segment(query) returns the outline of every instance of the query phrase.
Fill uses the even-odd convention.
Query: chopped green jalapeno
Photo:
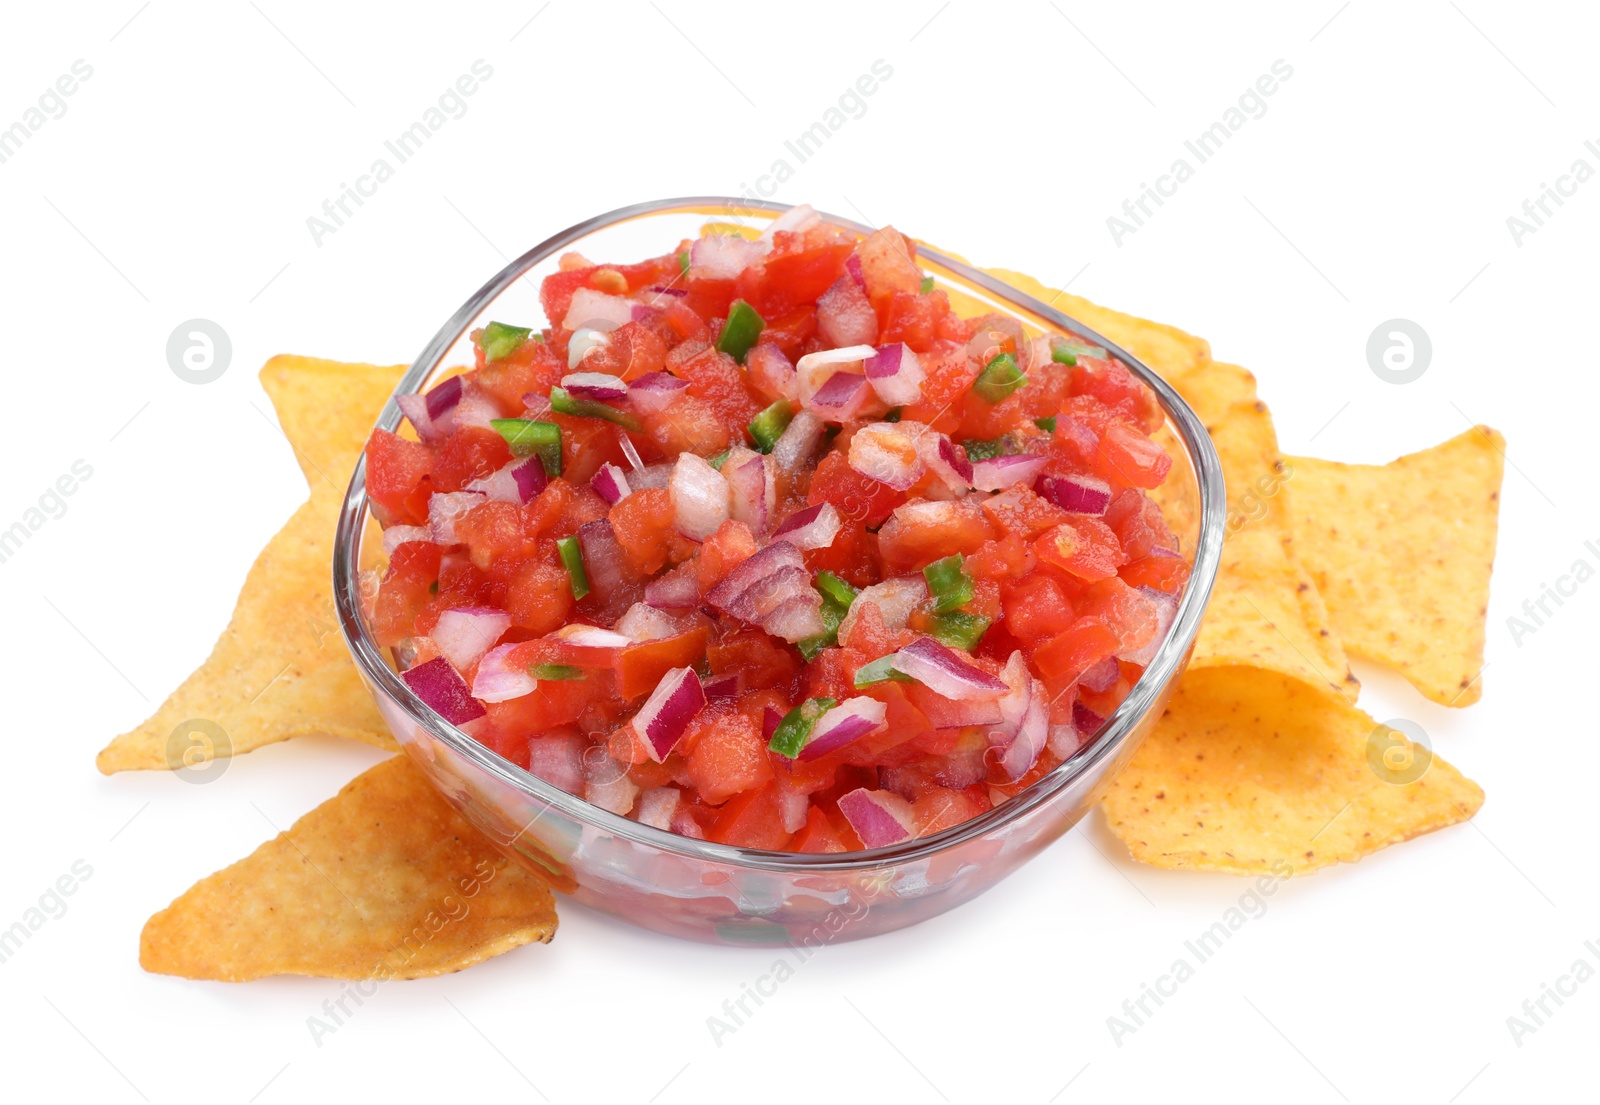
[[[857,670],[854,677],[854,686],[859,689],[889,681],[912,682],[912,678],[892,667],[893,655],[891,654],[870,662]]]
[[[577,537],[571,536],[558,539],[556,543],[561,561],[569,576],[569,582],[574,599],[580,600],[589,594],[591,589],[584,565],[581,546]]]
[[[974,594],[973,580],[964,572],[964,560],[960,554],[954,554],[925,566],[923,572],[934,601],[934,612],[943,613],[958,609],[972,599]]]
[[[788,401],[780,399],[760,412],[749,425],[748,429],[760,452],[769,454],[793,417],[793,411]]]
[[[935,614],[930,636],[949,646],[969,651],[977,645],[991,623],[990,618],[959,612]]]
[[[574,397],[563,388],[558,386],[551,388],[550,397],[551,409],[559,413],[573,416],[594,418],[611,422],[633,432],[642,432],[642,425],[634,415],[599,401]]]
[[[515,327],[492,321],[486,325],[481,339],[486,361],[497,361],[508,355],[529,338],[532,329],[528,327]]]
[[[1012,354],[1002,352],[988,362],[972,385],[972,389],[982,398],[991,404],[997,404],[1028,382]]]
[[[586,679],[586,674],[583,669],[569,665],[554,663],[541,663],[529,666],[529,674],[537,681],[578,681]]]
[[[757,342],[765,324],[762,318],[748,302],[737,298],[731,305],[725,322],[716,344],[717,349],[743,364],[748,352]]]
[[[836,700],[830,698],[808,699],[785,715],[776,728],[768,746],[770,750],[791,759],[797,757],[809,738],[818,720],[836,704]]]
[[[491,425],[506,441],[513,455],[520,457],[535,455],[539,456],[548,477],[561,475],[561,428],[553,423],[523,419],[491,419]]]

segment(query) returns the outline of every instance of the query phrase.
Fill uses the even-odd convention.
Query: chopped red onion
[[[893,668],[919,681],[941,696],[954,700],[973,700],[996,699],[1009,689],[1001,680],[968,662],[962,655],[931,637],[923,636],[898,651],[893,662]]]
[[[611,506],[619,502],[631,492],[627,479],[621,469],[611,462],[605,462],[600,468],[590,482],[593,489]]]
[[[629,389],[629,400],[634,409],[646,414],[659,412],[676,402],[688,386],[688,382],[675,377],[663,370],[647,374],[632,383]]]
[[[569,623],[556,630],[551,636],[573,646],[582,648],[611,649],[626,647],[635,643],[632,638],[616,631],[597,626],[580,623]]]
[[[707,699],[729,699],[736,698],[740,692],[740,677],[736,673],[723,676],[704,682],[703,689]]]
[[[666,307],[666,303],[662,301],[661,297],[667,297],[671,299],[680,299],[688,296],[688,289],[666,286],[654,285],[645,290],[652,298],[651,305],[657,307]]]
[[[476,385],[465,385],[462,397],[453,414],[453,424],[455,428],[474,427],[493,430],[492,422],[503,417],[498,402]]]
[[[1146,644],[1121,656],[1123,660],[1146,667],[1166,640],[1176,616],[1180,597],[1154,588],[1142,587],[1138,590],[1157,607],[1157,628]]]
[[[873,344],[879,337],[879,318],[867,291],[849,275],[839,277],[817,300],[815,316],[818,336],[824,345],[835,348]]]
[[[1120,669],[1116,657],[1112,656],[1103,659],[1090,667],[1079,676],[1078,681],[1081,687],[1093,693],[1102,693],[1114,685],[1120,677]]]
[[[512,620],[510,614],[496,608],[475,606],[448,609],[440,613],[437,623],[430,635],[442,653],[458,671],[466,671],[493,646],[510,626]]]
[[[678,622],[647,603],[640,602],[634,604],[618,619],[613,628],[615,632],[622,634],[636,642],[660,639],[677,635],[681,630]]]
[[[838,749],[882,727],[885,721],[887,708],[884,703],[870,697],[858,696],[849,699],[830,709],[817,720],[810,737],[799,752],[798,760],[813,760]]]
[[[511,472],[516,483],[521,502],[526,503],[531,501],[548,486],[548,475],[540,458],[533,456],[512,467]]]
[[[675,528],[679,534],[692,540],[703,541],[718,529],[729,517],[729,486],[723,475],[702,458],[692,453],[681,453],[673,468],[669,484],[669,491],[674,511]]]
[[[712,234],[699,238],[690,245],[690,278],[728,280],[735,279],[747,268],[759,262],[769,249],[769,244],[737,236]]]
[[[606,332],[612,331],[632,320],[632,302],[622,297],[605,294],[589,288],[580,287],[573,294],[568,311],[561,323],[562,329],[573,332],[586,328]]]
[[[647,752],[656,763],[663,762],[687,730],[689,724],[707,704],[700,678],[691,667],[681,667],[668,672],[632,720],[635,732],[642,738]]]
[[[773,540],[783,539],[802,549],[819,549],[831,546],[842,526],[842,521],[836,508],[830,502],[826,502],[803,508],[790,515],[773,534]]]
[[[808,794],[797,789],[787,778],[780,774],[776,779],[773,791],[777,804],[781,822],[786,832],[793,833],[800,831],[806,824],[810,808],[810,799]]]
[[[1083,745],[1083,740],[1073,724],[1050,724],[1047,747],[1059,759],[1064,760],[1070,758]]]
[[[567,792],[579,796],[583,795],[585,786],[583,753],[591,746],[586,738],[575,732],[536,737],[529,741],[528,748],[530,773]]]
[[[773,706],[768,705],[763,709],[762,728],[762,739],[764,743],[769,742],[780,724],[784,715]]]
[[[468,483],[463,490],[483,493],[489,500],[522,504],[531,501],[549,482],[541,461],[536,456],[515,460],[491,475]]]
[[[607,402],[623,399],[628,393],[629,385],[619,377],[611,374],[592,372],[573,372],[563,376],[560,385],[573,396]]]
[[[897,632],[905,628],[912,613],[926,601],[928,592],[924,577],[920,575],[910,577],[892,578],[866,588],[857,595],[838,626],[837,637],[841,642],[848,640],[858,617],[868,604],[876,606],[887,630]]]
[[[526,665],[511,666],[508,662],[510,653],[517,648],[516,644],[497,645],[480,659],[472,686],[472,696],[483,702],[495,703],[522,697],[535,691],[538,683],[529,672]]]
[[[820,417],[830,421],[845,421],[855,417],[861,412],[873,395],[863,376],[855,373],[840,372],[827,379],[810,399],[807,407]]]
[[[637,471],[644,468],[645,466],[629,434],[618,426],[616,431],[621,449],[631,468]]]
[[[917,432],[923,424],[917,423],[907,424],[876,422],[860,428],[851,438],[847,461],[855,471],[883,483],[897,491],[907,491],[920,480],[925,470],[918,448]],[[816,396],[820,401],[831,382]]]
[[[402,544],[419,541],[428,541],[431,537],[431,530],[427,527],[401,526],[391,526],[382,533],[382,543],[385,554],[392,557],[395,550]]]
[[[625,817],[632,809],[640,789],[628,775],[626,767],[614,760],[597,746],[593,746],[595,750],[584,754],[585,781],[583,795],[585,801],[611,812]]]
[[[644,601],[651,606],[661,610],[677,611],[692,610],[700,604],[701,595],[693,563],[686,563],[661,575],[647,583],[644,592]]]
[[[568,368],[576,370],[593,351],[610,346],[610,335],[604,330],[585,326],[574,331],[568,342]]]
[[[609,521],[603,518],[581,525],[576,532],[585,570],[591,589],[590,599],[602,606],[609,604],[613,597],[632,585],[634,577],[627,563],[626,555]]]
[[[401,677],[420,699],[450,724],[459,726],[485,715],[485,707],[471,696],[466,683],[448,660],[441,656],[404,672]]]
[[[883,847],[904,841],[913,837],[914,817],[910,806],[903,797],[888,791],[877,791],[859,788],[838,798],[838,808],[868,849]]]
[[[792,643],[825,632],[820,612],[821,598],[811,585],[811,577],[800,551],[788,541],[777,541],[760,550],[740,564],[712,588],[705,598],[717,609]]]
[[[456,407],[463,395],[463,379],[459,374],[444,380],[426,393],[426,412],[436,423]]]
[[[1104,723],[1104,718],[1080,702],[1074,702],[1072,723],[1074,728],[1082,737],[1087,738],[1096,733]]]
[[[891,406],[905,406],[917,402],[921,397],[922,386],[925,376],[916,353],[903,343],[895,342],[881,347],[863,363],[865,374],[873,389],[883,402]]]
[[[429,500],[429,526],[434,542],[441,545],[451,545],[457,543],[458,539],[455,530],[456,523],[468,512],[488,500],[481,492],[463,491],[451,493],[434,493]]]
[[[802,356],[796,365],[799,385],[799,393],[802,403],[809,407],[817,391],[838,372],[857,372],[862,361],[876,353],[871,345],[856,345],[842,348],[815,352]]]
[[[918,437],[918,451],[927,469],[935,474],[948,489],[963,493],[972,486],[973,467],[964,450],[952,442],[945,434],[934,431],[926,431]]]
[[[845,261],[845,270],[858,287],[865,288],[865,278],[861,260],[857,253],[852,252]]]
[[[674,786],[662,786],[646,789],[639,795],[634,815],[639,822],[662,830],[671,831],[673,817],[677,812],[683,793]]]
[[[1040,477],[1037,483],[1038,493],[1053,504],[1070,512],[1097,515],[1104,515],[1112,499],[1112,492],[1109,483],[1087,475],[1072,474],[1063,476],[1047,475]]]
[[[764,534],[776,507],[776,486],[770,458],[737,445],[729,453],[720,470],[729,484],[731,517],[746,524],[758,539]]]
[[[1041,455],[1016,454],[981,460],[973,463],[972,485],[980,490],[997,491],[1017,483],[1031,484],[1047,462],[1047,458]]]
[[[825,424],[812,412],[802,409],[795,414],[787,427],[774,446],[771,455],[779,471],[792,472],[809,463],[822,443],[826,430]]]
[[[416,394],[405,394],[395,396],[396,403],[415,429],[420,440],[426,443],[435,443],[448,435],[448,429],[438,426],[427,411],[427,401],[425,396]]]
[[[1000,677],[1009,689],[998,701],[1003,724],[990,732],[991,746],[999,750],[998,765],[1010,781],[1018,780],[1031,768],[1046,745],[1049,735],[1049,700],[1047,691],[1031,674],[1021,653],[1012,653]]]

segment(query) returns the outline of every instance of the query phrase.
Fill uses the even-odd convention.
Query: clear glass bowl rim
[[[812,854],[751,849],[690,838],[649,826],[599,808],[510,763],[429,709],[388,665],[360,617],[359,546],[367,516],[364,456],[356,465],[340,512],[333,554],[333,588],[342,634],[365,679],[404,707],[410,719],[485,773],[576,820],[632,841],[693,859],[782,874],[821,874],[870,870],[928,859],[953,846],[997,830],[1039,808],[1119,749],[1180,669],[1198,630],[1219,567],[1226,511],[1223,475],[1215,449],[1199,418],[1171,386],[1126,349],[1086,325],[994,277],[918,241],[918,256],[1061,328],[1077,332],[1110,350],[1152,389],[1189,455],[1200,494],[1198,535],[1190,580],[1166,639],[1138,681],[1091,742],[1012,799],[972,819],[932,835],[881,848],[846,853]],[[482,310],[525,272],[593,232],[635,218],[670,213],[778,216],[792,205],[746,198],[701,195],[642,202],[603,213],[564,229],[513,260],[469,298],[438,331],[402,377],[375,425],[393,432],[402,418],[394,396],[413,393],[432,373]],[[823,212],[826,220],[867,235],[875,228]]]

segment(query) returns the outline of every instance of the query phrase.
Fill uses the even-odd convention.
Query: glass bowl
[[[1020,319],[1034,330],[1070,329],[1108,348],[1153,389],[1167,417],[1163,440],[1175,462],[1160,495],[1170,522],[1192,560],[1191,577],[1168,635],[1140,679],[1097,734],[1067,760],[1015,797],[962,825],[889,847],[841,854],[800,854],[748,849],[687,838],[612,814],[556,787],[507,761],[428,709],[399,676],[364,620],[359,566],[363,542],[378,539],[368,519],[364,460],[355,470],[342,509],[334,548],[333,581],[341,627],[360,673],[397,741],[446,798],[508,855],[577,900],[647,929],[703,941],[747,945],[813,945],[892,931],[950,910],[998,882],[1075,825],[1095,804],[1154,723],[1189,656],[1219,563],[1226,511],[1219,460],[1201,423],[1173,389],[1123,348],[1045,304],[960,261],[919,243],[919,262],[939,287]],[[520,325],[544,325],[537,286],[567,249],[618,262],[659,254],[709,221],[761,226],[788,209],[786,205],[726,197],[694,197],[637,204],[597,216],[555,235],[516,259],[474,294],[438,331],[397,386],[396,394],[425,391],[448,366],[473,363],[469,332],[494,318]],[[394,431],[402,415],[392,397],[376,425]],[[863,235],[872,229],[847,219],[824,216]]]

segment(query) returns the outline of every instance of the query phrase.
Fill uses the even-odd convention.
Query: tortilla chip
[[[1428,699],[1449,706],[1466,706],[1480,699],[1489,586],[1496,541],[1504,440],[1498,432],[1480,425],[1442,444],[1383,465],[1356,465],[1295,457],[1292,504],[1297,547],[1326,601],[1333,622],[1350,652],[1396,669]]]
[[[1254,666],[1289,675],[1354,700],[1359,688],[1338,635],[1331,627],[1326,606],[1309,573],[1296,557],[1290,532],[1291,498],[1298,471],[1281,457],[1269,409],[1257,397],[1254,376],[1239,366],[1212,362],[1190,372],[1175,385],[1211,434],[1225,477],[1228,504],[1222,562],[1191,661],[1192,669],[1238,665]]]
[[[389,750],[398,748],[356,673],[338,628],[330,578],[334,529],[350,471],[401,369],[277,356],[262,370],[262,378],[314,492],[258,557],[247,576],[230,622],[208,659],[142,725],[116,738],[96,759],[101,772],[172,768],[236,754],[297,736],[318,733],[361,740]],[[380,545],[370,540],[367,567],[375,562]],[[194,741],[191,730],[209,732],[206,742]]]
[[[331,361],[281,354],[268,361],[258,376],[277,414],[282,431],[290,443],[309,485],[329,484],[342,494],[368,437],[394,387],[408,366],[382,366]]]
[[[147,971],[197,979],[242,981],[283,974],[349,979],[422,978],[456,971],[525,944],[550,941],[557,924],[553,895],[543,882],[505,857],[442,798],[404,754],[371,768],[249,857],[201,881],[146,923],[141,938],[140,962]]]
[[[1187,673],[1162,717],[1126,769],[1116,776],[1103,803],[1109,826],[1138,860],[1157,866],[1247,874],[1307,873],[1338,862],[1353,862],[1381,848],[1470,818],[1483,803],[1483,790],[1437,756],[1414,782],[1393,782],[1369,761],[1369,745],[1380,735],[1387,750],[1395,741],[1411,759],[1431,755],[1342,700],[1280,673],[1238,667]]]

